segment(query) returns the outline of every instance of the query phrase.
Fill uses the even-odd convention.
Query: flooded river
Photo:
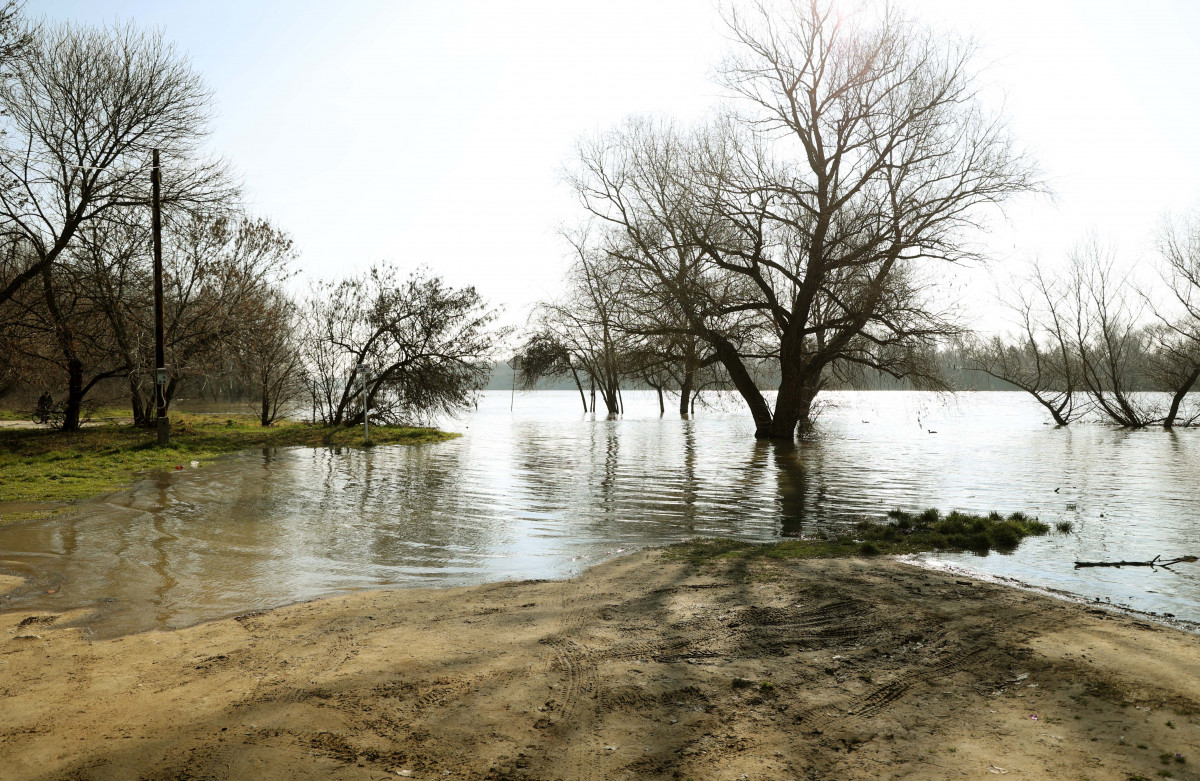
[[[830,528],[895,508],[1025,512],[1051,524],[1070,520],[1074,532],[1026,540],[1014,555],[958,555],[927,558],[1078,595],[1200,622],[1200,564],[1180,565],[1175,572],[1142,568],[1074,570],[1075,559],[1145,559],[1200,554],[1200,431],[1124,431],[1087,423],[1057,430],[1022,393],[972,393],[955,398],[907,392],[829,393],[816,438],[789,448],[756,442],[743,408],[734,401],[699,411],[691,421],[660,413],[653,393],[626,392],[627,413],[614,421],[584,415],[576,392],[484,393],[478,411],[444,427],[465,433],[456,441],[415,447],[379,447],[368,451],[295,448],[242,454],[205,467],[155,475],[130,489],[82,505],[72,517],[0,527],[0,571],[29,579],[0,602],[0,610],[89,610],[88,626],[99,635],[168,627],[364,588],[461,585],[513,578],[559,578],[630,549],[700,536],[726,536],[763,541]]]

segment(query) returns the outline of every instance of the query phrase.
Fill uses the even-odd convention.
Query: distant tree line
[[[229,163],[204,155],[214,97],[187,59],[157,33],[120,25],[104,27],[34,23],[22,18],[20,5],[12,0],[0,8],[0,385],[48,390],[63,406],[63,429],[78,429],[88,400],[101,388],[121,387],[134,422],[149,425],[156,415],[154,316],[150,212],[151,150],[159,150],[162,160],[164,308],[168,407],[184,388],[235,388],[250,397],[263,425],[269,425],[289,406],[311,407],[312,415],[331,425],[362,422],[364,399],[381,422],[418,418],[465,407],[487,380],[488,357],[503,332],[493,328],[494,316],[472,288],[455,289],[425,272],[403,280],[387,265],[345,280],[317,284],[299,298],[287,289],[297,253],[287,232],[244,211]]]

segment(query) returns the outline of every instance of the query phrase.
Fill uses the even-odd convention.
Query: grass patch
[[[69,433],[43,429],[0,429],[0,503],[65,502],[87,498],[122,488],[144,472],[170,470],[180,465],[189,468],[191,460],[205,463],[217,457],[245,449],[296,446],[363,447],[362,428],[327,427],[288,421],[263,428],[253,416],[172,415],[171,445],[162,449],[155,445],[155,432],[130,426],[96,426]],[[390,426],[372,426],[372,444],[417,444],[442,441],[459,436],[429,428]],[[38,512],[23,508],[19,511],[0,515],[0,524],[32,519]],[[54,512],[54,508],[47,508],[41,518]]]
[[[917,514],[895,510],[887,514],[885,522],[860,521],[850,532],[831,539],[809,539],[787,540],[772,544],[760,544],[730,540],[703,540],[675,547],[670,555],[691,559],[697,563],[712,559],[733,558],[801,559],[908,554],[934,550],[949,551],[971,551],[982,555],[990,551],[1012,552],[1026,536],[1043,536],[1050,528],[1035,518],[1029,518],[1020,512],[1005,517],[995,512],[985,516],[953,512],[943,517],[935,508]]]

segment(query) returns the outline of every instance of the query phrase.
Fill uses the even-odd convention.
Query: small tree
[[[528,335],[514,359],[518,381],[522,390],[533,390],[542,379],[559,378],[571,376],[580,394],[584,412],[588,411],[588,404],[580,377],[580,369],[575,363],[570,348],[551,331],[547,328]]]
[[[545,336],[562,350],[565,363],[586,376],[593,394],[598,391],[609,415],[622,413],[621,382],[631,371],[631,340],[621,325],[627,298],[612,257],[590,241],[588,232],[566,236],[575,253],[567,275],[567,290],[561,299],[539,303],[534,312],[535,332]]]
[[[1166,300],[1152,305],[1157,324],[1152,336],[1155,352],[1150,369],[1152,376],[1171,393],[1171,402],[1163,421],[1164,427],[1171,428],[1178,422],[1184,400],[1200,380],[1200,216],[1192,214],[1180,219],[1166,219],[1159,232],[1157,244],[1162,263],[1160,274],[1169,294]],[[1200,414],[1199,410],[1188,414],[1188,423],[1194,422]]]
[[[235,357],[236,375],[242,384],[253,391],[255,411],[264,427],[271,425],[282,410],[304,394],[303,371],[296,305],[278,288],[268,288],[242,304],[240,317],[243,323],[238,339],[231,345]]]
[[[996,337],[986,343],[977,341],[970,346],[966,355],[971,366],[991,376],[1009,383],[1029,394],[1049,412],[1057,425],[1064,426],[1086,410],[1086,405],[1078,404],[1081,388],[1080,363],[1072,344],[1072,336],[1066,295],[1059,284],[1051,280],[1035,265],[1032,270],[1029,293],[1017,293],[1011,307],[1017,318],[1020,330],[1014,342]]]
[[[1078,247],[1072,254],[1068,285],[1067,306],[1072,329],[1073,345],[1079,364],[1080,381],[1095,407],[1112,421],[1124,427],[1141,428],[1162,419],[1142,394],[1152,389],[1148,382],[1146,359],[1149,348],[1149,332],[1145,326],[1143,307],[1133,286],[1118,272],[1113,251],[1093,238]]]
[[[508,331],[494,328],[497,312],[487,308],[474,287],[452,288],[440,278],[421,271],[401,281],[391,266],[373,266],[367,273],[337,282],[317,284],[305,306],[303,340],[308,387],[316,413],[329,425],[361,424],[364,412],[356,367],[365,363],[373,368],[365,391],[373,417],[391,423],[459,412],[471,405],[491,372],[488,358]]]

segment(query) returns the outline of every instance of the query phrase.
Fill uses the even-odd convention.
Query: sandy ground
[[[609,562],[572,581],[507,583],[462,589],[366,592],[164,632],[93,641],[81,616],[0,615],[0,778],[9,779],[434,779],[773,779],[982,778],[1003,775],[1041,779],[1197,779],[1200,768],[1200,637],[1132,618],[883,560],[694,564],[651,551]]]

